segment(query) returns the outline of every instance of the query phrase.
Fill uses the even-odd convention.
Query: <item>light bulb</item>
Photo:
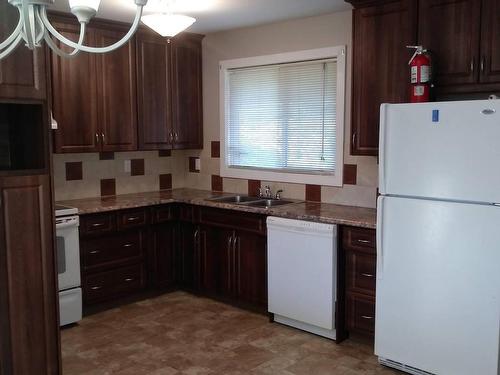
[[[172,37],[191,26],[196,20],[196,19],[188,16],[175,14],[158,13],[156,14],[146,15],[141,18],[141,21],[147,26],[152,29],[156,32],[164,37]]]

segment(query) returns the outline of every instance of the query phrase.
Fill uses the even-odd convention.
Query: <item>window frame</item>
[[[293,183],[310,184],[343,187],[344,132],[345,116],[345,92],[346,70],[346,46],[338,46],[284,53],[220,61],[219,67],[220,131],[220,177],[260,180]],[[337,67],[336,118],[336,168],[334,174],[303,173],[283,172],[274,170],[258,169],[247,167],[229,167],[226,163],[227,148],[226,141],[227,134],[226,123],[226,91],[228,80],[228,70],[233,69],[260,66],[330,59],[336,59]]]

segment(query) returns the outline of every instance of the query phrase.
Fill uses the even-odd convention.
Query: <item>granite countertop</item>
[[[254,207],[206,200],[210,198],[235,195],[236,194],[216,193],[202,190],[188,189],[183,188],[173,190],[120,195],[107,197],[88,198],[74,200],[58,201],[57,204],[69,206],[78,208],[80,215],[87,214],[150,206],[177,202],[210,207],[220,208],[287,218],[361,227],[374,229],[376,225],[376,209],[312,202],[296,201],[290,204],[269,208]]]

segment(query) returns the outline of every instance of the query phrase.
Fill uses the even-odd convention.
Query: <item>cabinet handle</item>
[[[100,286],[95,286],[90,288],[92,289],[90,290],[99,290],[103,288]]]
[[[134,281],[134,278],[127,278],[123,281],[128,282]]]
[[[367,240],[358,239],[357,242],[364,244],[371,244],[371,241]]]
[[[92,224],[92,227],[100,227],[106,225],[103,223],[96,223]]]
[[[355,148],[356,142],[355,144],[356,138],[356,132],[353,132],[352,137],[352,147]]]
[[[370,316],[362,315],[361,318],[366,320],[370,320],[374,319],[374,318]]]
[[[365,273],[361,273],[361,276],[372,278],[375,276],[373,274]]]
[[[470,64],[470,71],[473,72],[474,72],[475,65],[474,58],[472,58]]]
[[[98,133],[95,133],[96,141],[97,145],[99,142],[99,137]]]
[[[177,142],[179,138],[178,134],[176,131],[174,134],[174,140]]]
[[[169,132],[170,143],[173,143],[174,139],[173,132]]]
[[[236,264],[235,268],[237,269],[237,273],[235,275],[236,280],[235,282],[237,285],[237,290],[240,295],[241,293],[241,284],[240,280],[241,274],[240,247],[240,237],[235,236],[235,240],[234,238],[235,244],[234,246],[235,250],[235,257],[234,261]]]
[[[129,243],[122,246],[125,248],[131,247],[134,245],[130,243]]]
[[[484,72],[485,64],[485,60],[484,56],[481,58],[480,67],[481,72]]]
[[[95,251],[90,251],[90,254],[94,255],[100,253],[100,251],[98,250],[93,250]]]
[[[127,220],[130,222],[139,220],[141,218],[137,217],[129,217]]]
[[[233,240],[233,236],[232,235],[228,237],[227,246],[227,285],[230,291],[231,287],[231,281],[232,277],[231,266],[232,250],[233,246],[232,244]]]
[[[105,143],[105,135],[106,134],[102,133],[101,132],[102,142]]]

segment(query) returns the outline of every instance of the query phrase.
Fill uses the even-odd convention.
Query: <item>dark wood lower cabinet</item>
[[[177,272],[175,260],[176,255],[175,250],[175,245],[176,225],[171,223],[167,223],[153,226],[151,230],[151,239],[149,256],[148,262],[149,268],[152,272],[150,276],[150,283],[156,288],[164,289],[173,287],[175,285],[177,277]]]
[[[54,256],[52,201],[50,175],[33,176],[0,177],[0,371],[1,375],[22,374],[60,374],[60,368],[58,306],[56,279],[57,273]]]

